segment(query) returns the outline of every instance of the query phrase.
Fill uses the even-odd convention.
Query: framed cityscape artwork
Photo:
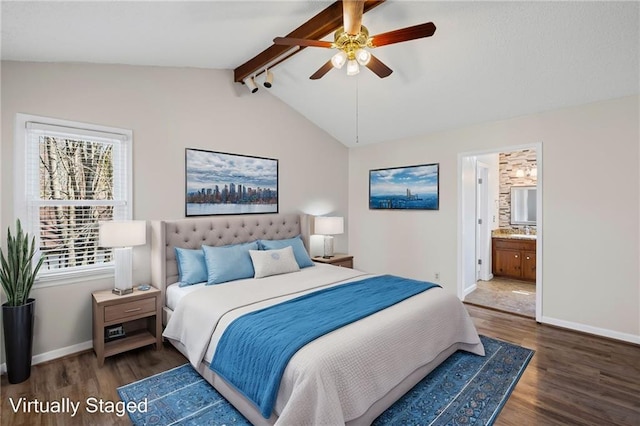
[[[369,175],[369,208],[373,210],[439,210],[439,163],[370,170]]]
[[[185,196],[185,216],[229,215],[244,214],[278,213],[278,159],[267,158],[187,148],[185,154],[186,185]]]

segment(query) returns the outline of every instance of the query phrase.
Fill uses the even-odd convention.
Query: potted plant
[[[29,240],[29,235],[23,232],[19,218],[16,222],[16,235],[12,236],[11,229],[8,230],[7,247],[6,256],[0,247],[0,281],[8,301],[2,305],[3,326],[5,345],[6,363],[9,383],[19,383],[28,379],[31,371],[33,331],[35,308],[35,299],[29,298],[30,293],[38,271],[43,261],[43,257],[33,266],[35,251],[35,237]]]

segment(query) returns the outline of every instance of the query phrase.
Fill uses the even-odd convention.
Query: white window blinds
[[[40,253],[45,259],[39,276],[53,275],[98,269],[112,262],[111,250],[98,247],[98,221],[113,220],[126,220],[131,218],[131,161],[130,132],[112,132],[77,123],[67,126],[38,121],[25,121],[25,211],[28,223],[24,225],[36,238]]]

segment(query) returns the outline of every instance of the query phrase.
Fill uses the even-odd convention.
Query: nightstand
[[[162,347],[162,316],[161,291],[153,287],[146,291],[135,289],[133,293],[121,296],[113,294],[110,290],[99,291],[92,293],[93,305],[93,346],[98,359],[98,366],[103,366],[106,357],[155,343],[156,351]]]
[[[327,259],[320,256],[313,257],[312,260],[315,262],[329,264],[336,266],[344,267],[349,268],[353,268],[353,256],[346,254],[336,253],[335,255]]]

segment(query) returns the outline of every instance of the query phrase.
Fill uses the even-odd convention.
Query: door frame
[[[476,215],[476,205],[471,210],[464,204],[464,196],[471,191],[476,192],[477,188],[475,177],[476,173],[475,168],[473,174],[474,179],[465,178],[465,163],[468,164],[469,158],[487,154],[496,154],[527,149],[534,149],[536,153],[537,181],[537,218],[536,229],[537,233],[536,244],[536,321],[541,322],[543,310],[543,267],[542,263],[543,255],[543,187],[543,142],[539,142],[530,144],[507,146],[489,149],[459,153],[458,158],[458,230],[457,295],[463,301],[465,297],[465,282],[471,278],[466,276],[469,272],[471,263],[473,263],[473,269],[475,278],[477,256],[476,249],[477,245],[476,232],[468,232],[465,228],[465,220],[469,214]],[[466,245],[470,247],[472,243],[473,250],[465,250]]]
[[[489,213],[488,190],[489,178],[488,176],[489,166],[481,161],[476,161],[476,216],[477,220],[476,231],[476,259],[483,261],[476,265],[476,281],[481,280],[490,280],[492,276],[489,260],[491,260],[491,244],[489,224]]]

